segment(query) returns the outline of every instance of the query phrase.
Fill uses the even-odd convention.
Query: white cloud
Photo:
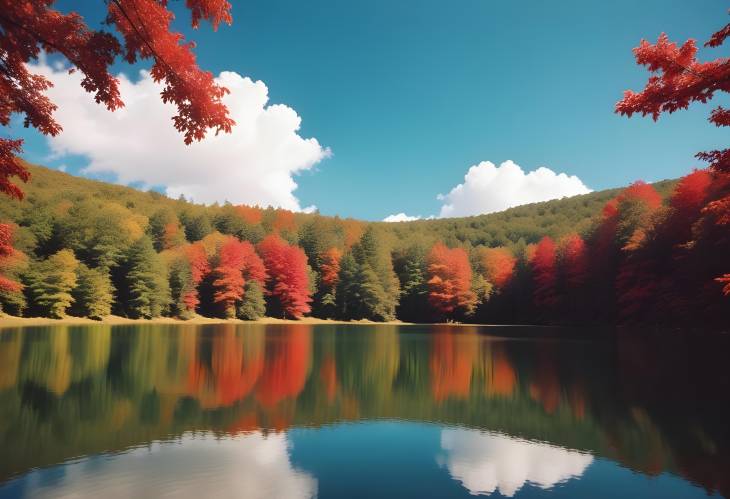
[[[440,217],[451,217],[468,216],[501,211],[515,206],[592,192],[577,176],[570,176],[564,173],[557,174],[553,171],[545,167],[526,173],[520,166],[509,160],[504,162],[498,167],[486,160],[478,165],[470,167],[464,178],[464,183],[458,185],[445,195],[440,194],[437,198],[443,202],[440,212]]]
[[[25,478],[28,496],[43,498],[100,497],[113,498],[146,497],[176,497],[187,498],[210,497],[264,499],[270,497],[301,499],[317,497],[317,480],[309,474],[292,467],[289,456],[289,445],[286,435],[282,433],[264,435],[259,432],[228,439],[220,439],[214,435],[185,435],[177,441],[151,444],[125,453],[79,460],[63,465],[63,478],[50,484],[44,478],[45,469],[33,471]]]
[[[402,212],[401,213],[395,214],[390,215],[383,219],[383,222],[395,223],[396,222],[403,222],[419,220],[423,217],[417,216],[410,216]]]
[[[452,477],[460,482],[473,494],[490,494],[498,490],[504,496],[511,497],[528,482],[544,489],[548,489],[562,482],[581,476],[593,460],[592,455],[551,446],[547,444],[526,441],[499,434],[463,429],[448,429],[441,432],[441,447],[446,452],[445,463]]]
[[[153,82],[148,72],[141,72],[139,81],[133,83],[123,74],[119,76],[121,94],[126,107],[110,113],[79,86],[82,76],[78,71],[69,75],[65,68],[50,67],[42,62],[31,67],[32,71],[46,76],[56,85],[48,91],[49,96],[60,108],[53,114],[65,130],[57,136],[49,139],[54,156],[73,154],[89,157],[89,164],[85,171],[90,173],[109,172],[116,174],[120,183],[140,182],[145,186],[166,186],[168,196],[177,197],[181,194],[198,202],[226,201],[265,206],[270,205],[296,211],[303,209],[294,193],[297,186],[295,175],[309,169],[331,153],[314,138],[303,139],[299,134],[301,119],[292,108],[280,104],[268,105],[268,89],[264,83],[243,77],[234,72],[222,72],[216,80],[231,91],[224,101],[237,124],[231,134],[210,134],[204,141],[185,146],[182,135],[174,129],[171,118],[177,112],[172,104],[163,104],[160,97],[161,86]]]

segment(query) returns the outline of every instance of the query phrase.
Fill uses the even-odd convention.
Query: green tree
[[[180,220],[183,226],[186,238],[188,241],[193,242],[201,240],[213,231],[213,227],[211,223],[209,215],[206,211],[190,210],[185,210],[180,215]]]
[[[398,279],[393,269],[390,252],[373,226],[369,226],[352,249],[352,255],[357,265],[356,278],[355,284],[360,287],[356,291],[361,295],[363,309],[362,314],[365,318],[376,320],[391,320],[395,318],[395,309],[400,293]]]
[[[145,235],[132,245],[129,249],[124,266],[124,283],[127,295],[125,302],[127,315],[136,318],[150,318],[157,317],[167,312],[171,301],[166,271],[159,257],[155,252],[151,240]]]
[[[244,320],[256,320],[264,316],[266,308],[266,304],[262,287],[257,281],[250,279],[246,281],[244,288],[245,292],[242,301],[237,308],[237,317]]]
[[[108,271],[101,269],[90,268],[81,262],[76,269],[77,280],[77,284],[72,293],[74,301],[71,312],[75,315],[88,317],[94,319],[101,319],[110,314],[113,302],[113,290]]]
[[[170,311],[173,316],[183,319],[190,319],[194,314],[189,308],[186,303],[186,299],[195,289],[195,285],[189,260],[183,254],[179,253],[169,254],[171,252],[164,252],[163,255],[168,255],[167,259],[167,273],[168,277],[171,303],[170,306]]]
[[[55,318],[62,318],[74,300],[72,293],[77,283],[76,270],[79,264],[73,252],[67,248],[56,253],[47,259],[31,266],[31,270],[27,276],[27,290],[35,310],[44,315]]]
[[[94,201],[81,202],[71,207],[59,223],[58,229],[62,247],[72,249],[84,263],[93,267],[110,269],[118,265],[129,245],[141,237],[144,233],[148,220],[144,215],[135,213],[128,208],[115,203]]]
[[[164,207],[154,212],[149,219],[149,224],[146,232],[152,239],[155,250],[159,252],[185,243],[185,234],[183,229],[181,229],[178,218],[172,209],[168,207]]]
[[[401,296],[396,315],[402,320],[416,322],[428,319],[428,291],[426,275],[426,249],[420,245],[410,247],[402,258],[399,276],[401,284]]]

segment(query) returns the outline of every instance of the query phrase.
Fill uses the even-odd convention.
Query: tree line
[[[529,220],[537,228],[546,218],[581,203],[598,212],[575,223],[552,224],[540,232],[497,246],[452,237],[485,217],[393,224],[374,223],[246,206],[204,206],[120,187],[118,196],[107,196],[103,189],[117,188],[33,166],[37,186],[30,182],[26,201],[9,201],[0,213],[15,222],[0,233],[0,303],[4,311],[13,315],[58,317],[69,315],[98,318],[113,314],[134,318],[203,316],[252,320],[265,316],[297,318],[304,316],[349,320],[428,322],[456,321],[467,322],[564,324],[727,323],[729,309],[725,274],[730,238],[717,213],[706,208],[727,195],[730,183],[711,169],[695,171],[678,181],[651,185],[639,181],[623,190],[600,193],[523,207],[499,214],[508,234],[511,220]],[[577,225],[585,227],[580,233],[570,230]]]

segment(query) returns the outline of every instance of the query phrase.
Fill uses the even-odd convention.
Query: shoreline
[[[235,319],[212,318],[198,315],[186,320],[168,317],[160,317],[152,319],[132,319],[120,316],[111,315],[98,320],[82,317],[69,316],[59,319],[40,317],[19,317],[0,313],[0,328],[63,325],[131,325],[135,324],[168,325],[190,325],[243,324],[275,325],[280,324],[321,325],[387,325],[410,326],[453,326],[466,327],[470,326],[483,327],[526,327],[551,328],[556,326],[513,324],[485,324],[463,323],[421,323],[405,322],[397,320],[381,322],[371,321],[366,319],[349,321],[345,320],[324,319],[312,317],[304,317],[300,319],[282,319],[270,317],[263,317],[254,321]]]
[[[414,324],[399,321],[376,322],[367,320],[347,321],[309,317],[298,319],[282,319],[270,317],[264,317],[254,321],[249,321],[238,319],[211,318],[198,315],[186,320],[168,317],[160,317],[152,319],[133,319],[119,316],[111,315],[98,320],[82,317],[69,316],[59,319],[40,317],[20,317],[8,315],[0,315],[0,328],[9,327],[59,325],[121,325],[144,324],[193,325],[237,324],[256,324],[265,325],[288,324],[323,325],[412,325]]]

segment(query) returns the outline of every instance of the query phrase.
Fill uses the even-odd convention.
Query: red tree
[[[583,239],[577,234],[570,234],[561,241],[561,246],[560,250],[565,276],[565,281],[568,287],[572,288],[576,288],[583,284],[587,276],[588,270],[588,258],[586,245]]]
[[[429,293],[428,302],[439,315],[446,316],[452,315],[456,310],[468,313],[472,311],[476,303],[476,297],[471,289],[472,271],[468,256],[465,250],[461,248],[450,249],[441,243],[437,243],[431,250],[427,259],[429,280],[428,281]]]
[[[502,289],[512,278],[517,261],[517,258],[506,248],[486,248],[481,251],[481,264],[486,274],[485,277],[497,289]]]
[[[84,76],[82,87],[94,95],[95,100],[112,111],[123,106],[119,91],[119,81],[108,70],[120,54],[129,64],[141,59],[152,59],[151,75],[156,82],[163,82],[162,101],[176,104],[179,113],[173,118],[173,124],[184,136],[185,143],[203,139],[208,129],[229,132],[234,124],[221,100],[228,90],[216,85],[212,74],[198,69],[192,50],[195,44],[185,41],[181,34],[169,31],[173,16],[164,0],[109,0],[106,24],[114,26],[121,35],[123,43],[107,31],[91,29],[77,12],[65,14],[51,8],[55,0],[0,0],[0,125],[7,126],[13,113],[24,115],[26,126],[32,126],[45,135],[56,135],[62,130],[51,114],[57,108],[44,93],[52,83],[42,76],[30,73],[26,64],[38,58],[41,51],[62,55]],[[14,156],[20,153],[22,142],[18,140],[0,139],[0,192],[21,199],[22,191],[10,181],[13,176],[26,182],[29,177],[27,170]],[[192,26],[197,27],[202,19],[209,20],[215,29],[222,22],[231,23],[230,4],[224,0],[185,0],[192,14]]]
[[[730,59],[723,57],[703,63],[696,58],[697,49],[695,40],[690,39],[680,46],[671,42],[663,32],[654,45],[643,39],[634,52],[637,63],[646,67],[652,74],[642,92],[626,91],[622,100],[616,104],[616,113],[629,116],[638,113],[651,116],[655,121],[664,112],[670,113],[687,108],[694,102],[707,103],[718,92],[730,92]],[[702,211],[712,217],[712,222],[718,226],[730,224],[730,148],[697,153],[698,158],[709,163],[712,179],[714,198],[709,201]],[[709,121],[717,126],[730,126],[730,110],[719,106],[710,113]],[[704,45],[708,47],[720,47],[730,35],[730,23],[712,35]]]
[[[236,210],[241,217],[244,221],[250,224],[258,224],[262,222],[263,213],[261,209],[257,207],[248,206],[244,205],[236,206]]]
[[[202,281],[211,271],[206,252],[204,246],[199,242],[190,245],[185,248],[185,254],[190,267],[192,284],[191,288],[183,295],[183,301],[187,309],[194,312],[200,302],[197,287]]]
[[[283,315],[288,317],[299,318],[310,311],[311,293],[309,287],[309,278],[306,253],[300,248],[289,244],[276,234],[268,235],[257,247],[264,262],[269,278],[266,289],[268,295],[276,299]]]
[[[321,281],[323,285],[329,289],[333,289],[337,284],[339,276],[340,266],[340,262],[342,255],[342,251],[335,247],[332,247],[321,256],[321,262],[320,266],[321,274]]]
[[[215,289],[214,302],[220,304],[227,316],[232,317],[235,313],[235,304],[244,298],[244,286],[247,279],[252,279],[263,285],[266,277],[266,272],[262,260],[257,254],[252,244],[247,241],[241,241],[230,235],[220,248],[217,260],[217,265],[214,271],[216,277],[213,283]]]
[[[683,213],[691,213],[695,216],[699,214],[700,209],[704,206],[712,180],[711,174],[706,170],[696,170],[682,178],[675,188],[670,200],[670,205],[673,209]]]
[[[557,302],[556,284],[557,280],[556,258],[557,254],[555,242],[550,237],[545,236],[538,244],[531,262],[535,287],[534,290],[534,303],[539,307],[553,307]]]
[[[13,232],[11,226],[6,224],[0,224],[0,271],[2,271],[4,267],[16,253],[12,246],[12,236]],[[21,284],[6,277],[0,274],[0,291],[13,292],[17,292],[21,290]]]

